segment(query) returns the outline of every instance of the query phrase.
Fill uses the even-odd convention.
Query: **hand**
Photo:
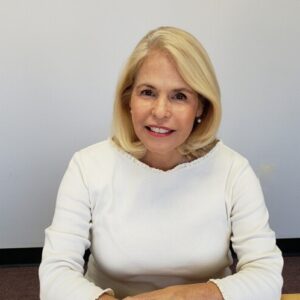
[[[216,285],[211,282],[206,283],[194,284],[184,285],[180,285],[172,286],[157,290],[145,293],[140,294],[135,296],[127,297],[122,300],[223,300],[222,294]]]
[[[106,294],[101,295],[98,299],[99,300],[117,300],[117,298],[116,298],[105,293]]]

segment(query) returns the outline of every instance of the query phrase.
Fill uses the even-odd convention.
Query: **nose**
[[[152,113],[157,119],[161,119],[168,118],[171,116],[171,110],[170,103],[167,97],[165,96],[159,96],[153,103]]]

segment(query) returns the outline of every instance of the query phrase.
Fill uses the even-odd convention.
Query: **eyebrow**
[[[191,94],[195,94],[196,93],[192,90],[187,88],[180,88],[178,89],[174,89],[175,92],[183,92],[181,91],[186,92]]]
[[[180,88],[173,89],[174,92],[186,92],[191,94],[195,94],[196,93],[192,90],[184,87]],[[146,83],[141,83],[143,84],[139,84],[139,85],[135,87],[138,89],[142,87],[147,87],[152,89],[156,89],[153,85]]]
[[[157,89],[155,87],[151,85],[146,83],[143,83],[136,86],[137,90],[138,89],[142,87],[146,87],[154,89]]]

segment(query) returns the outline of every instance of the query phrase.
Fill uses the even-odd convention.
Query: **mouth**
[[[164,127],[150,126],[145,126],[145,127],[150,135],[157,137],[163,137],[170,136],[176,130],[169,129]]]

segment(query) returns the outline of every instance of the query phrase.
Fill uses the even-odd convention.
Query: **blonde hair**
[[[151,51],[157,50],[162,51],[170,55],[177,67],[179,73],[187,84],[199,95],[199,101],[202,101],[204,105],[204,110],[201,116],[201,123],[195,125],[190,135],[185,142],[185,143],[178,147],[178,151],[189,158],[197,158],[208,152],[217,143],[216,134],[220,124],[221,114],[220,91],[213,67],[209,58],[205,50],[198,40],[186,31],[173,27],[160,27],[151,31],[139,42],[130,56],[118,82],[115,99],[113,116],[112,137],[113,141],[124,150],[139,159],[143,157],[146,151],[144,145],[140,142],[135,133],[132,122],[129,105],[130,100],[135,78],[140,67]]]

